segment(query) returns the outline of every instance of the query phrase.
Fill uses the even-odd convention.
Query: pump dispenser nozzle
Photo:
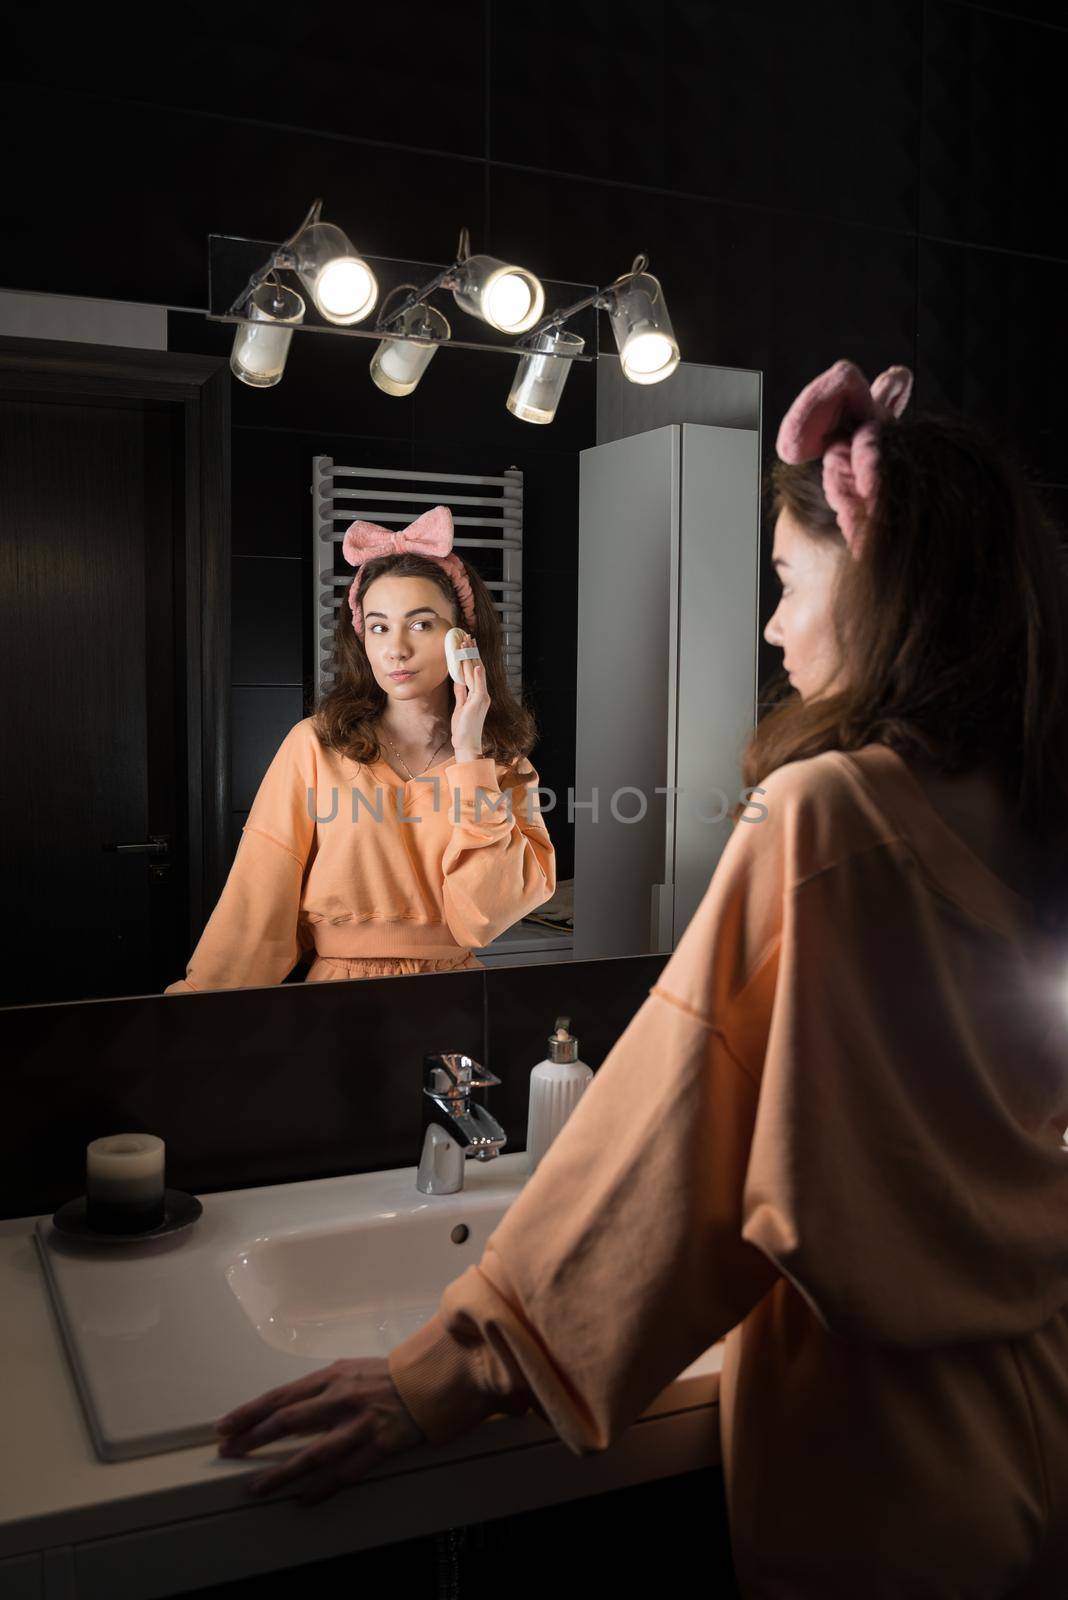
[[[554,1032],[549,1039],[549,1061],[554,1062],[575,1062],[578,1058],[578,1040],[570,1032],[570,1017],[557,1017]]]

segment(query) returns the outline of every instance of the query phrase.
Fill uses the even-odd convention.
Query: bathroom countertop
[[[238,1509],[259,1511],[278,1502],[250,1501],[240,1482],[256,1465],[265,1466],[273,1452],[260,1450],[243,1462],[219,1459],[213,1442],[124,1461],[104,1462],[96,1455],[33,1238],[36,1217],[0,1220],[0,1407],[7,1439],[16,1443],[0,1457],[0,1559]],[[522,1447],[555,1442],[577,1470],[614,1452],[573,1458],[542,1419],[530,1413],[521,1417],[494,1417],[445,1447],[421,1446],[385,1463],[361,1481],[417,1473],[421,1487],[433,1481],[438,1468],[503,1450],[529,1455]],[[717,1404],[719,1371],[691,1375],[688,1368],[627,1432],[641,1431],[645,1420]],[[296,1513],[310,1516],[333,1503],[325,1505]],[[291,1441],[275,1447],[284,1454]],[[663,1466],[647,1475],[662,1476]]]

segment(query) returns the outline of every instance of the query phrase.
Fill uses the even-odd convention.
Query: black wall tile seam
[[[1034,27],[1059,32],[1068,32],[1068,26],[1040,18],[1005,11],[997,7],[977,3],[977,0],[938,0],[945,7],[953,6],[957,9],[974,11],[997,17],[1022,27]]]
[[[333,143],[380,149],[439,159],[453,159],[471,165],[483,165],[484,157],[436,147],[410,146],[396,141],[339,133],[332,130],[284,123],[230,113],[120,96],[95,93],[91,90],[70,89],[64,86],[36,85],[0,78],[0,90],[11,89],[20,92],[36,88],[40,99],[62,97],[63,101],[78,100],[97,105],[107,105],[241,126],[265,130]]]
[[[1068,263],[1068,257],[1015,249],[1010,247],[924,233],[917,233],[917,252],[922,244],[938,245],[985,254],[995,254],[1017,258],[1022,260],[1044,262],[1054,265],[1062,265]]]

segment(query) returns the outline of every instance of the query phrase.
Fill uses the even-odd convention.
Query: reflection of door
[[[0,1005],[14,1005],[159,992],[184,966],[207,899],[213,902],[225,877],[228,677],[229,549],[227,472],[228,420],[225,362],[160,353],[0,339],[0,648],[6,697],[0,733],[0,817],[9,952],[0,970]]]

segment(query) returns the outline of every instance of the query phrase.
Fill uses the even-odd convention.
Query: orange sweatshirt
[[[188,964],[185,978],[166,987],[164,994],[281,984],[307,949],[332,957],[386,956],[443,957],[485,945],[555,894],[556,855],[537,802],[538,774],[525,757],[507,767],[490,759],[439,763],[409,783],[383,762],[359,764],[321,746],[308,717],[290,729],[268,768],[250,810],[227,882]]]
[[[873,744],[853,756],[833,751],[777,769],[734,828],[690,927],[545,1157],[487,1242],[481,1260],[448,1285],[430,1322],[390,1352],[390,1373],[405,1404],[430,1443],[445,1443],[493,1413],[537,1410],[575,1454],[605,1450],[700,1353],[727,1335],[720,1399],[721,1443],[736,1568],[745,1596],[996,1594],[996,1573],[1021,1574],[1059,1515],[1068,1540],[1068,1160],[1061,1136],[1068,1113],[1068,951],[1033,932],[1028,904],[990,871],[945,824],[898,755]],[[1039,1453],[1063,1470],[1044,1504]]]

